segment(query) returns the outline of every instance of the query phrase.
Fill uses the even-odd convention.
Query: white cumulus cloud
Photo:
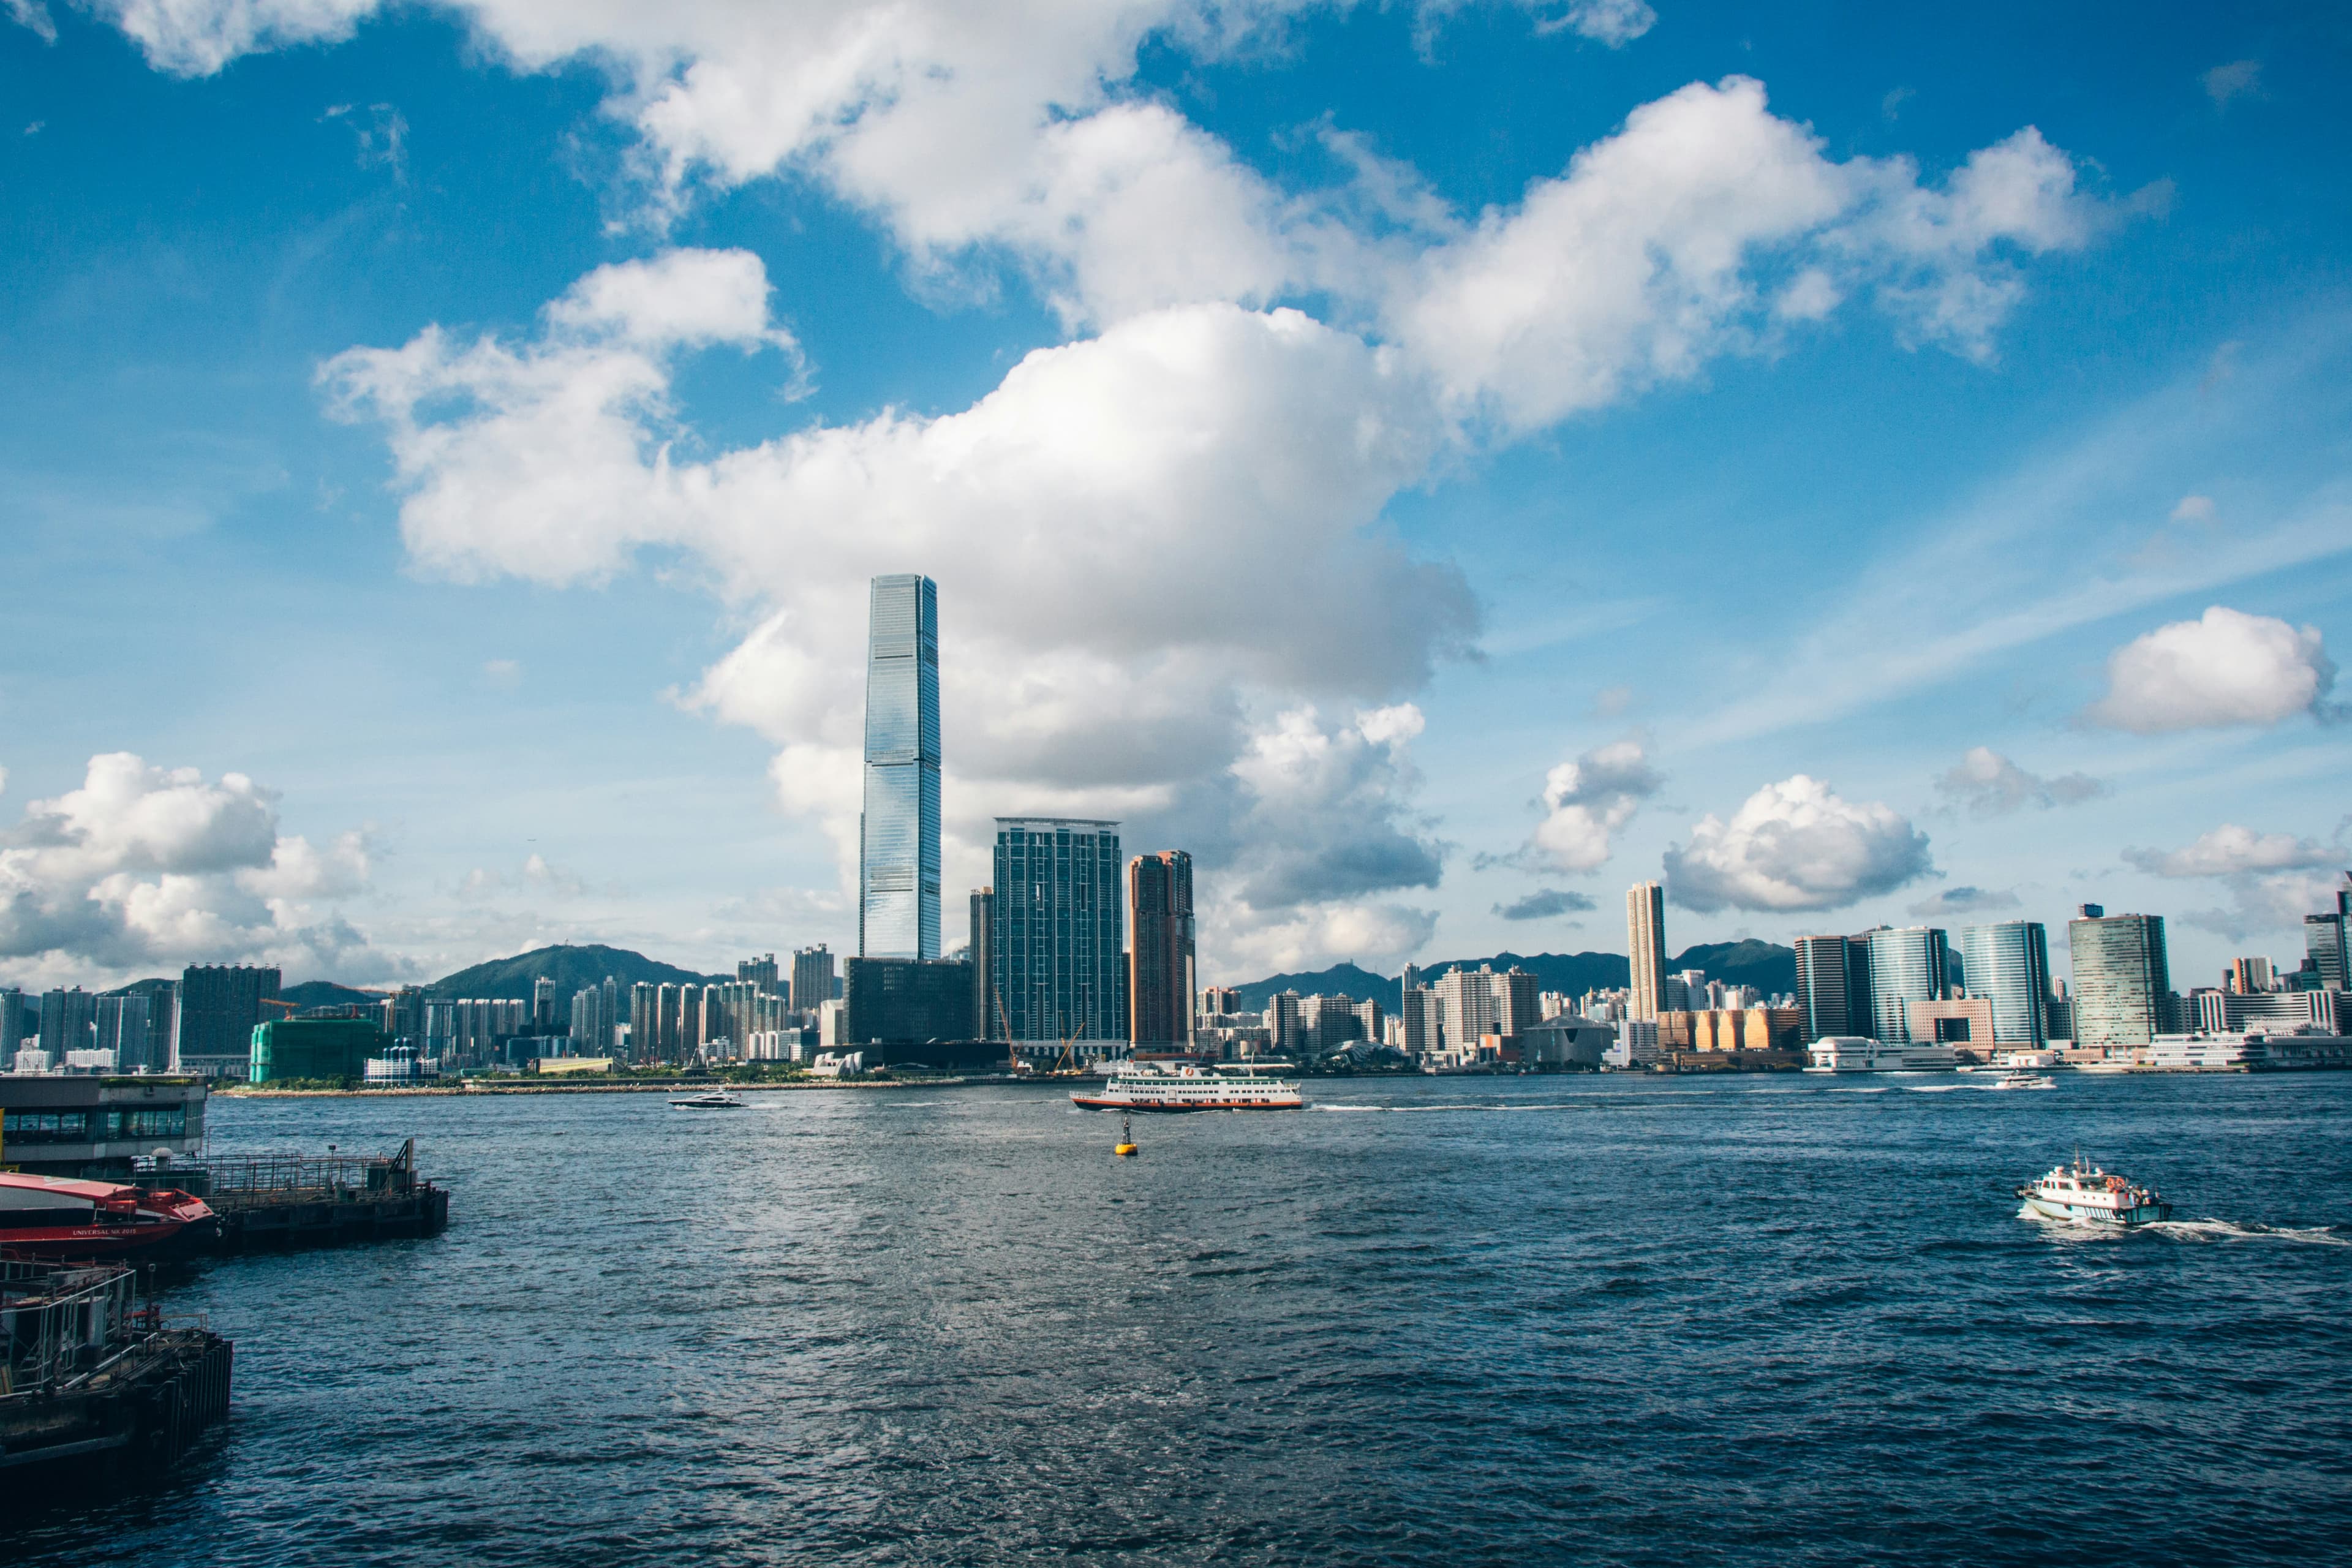
[[[2099,780],[2080,773],[2046,776],[2032,773],[2001,753],[1981,745],[1970,749],[1957,764],[1936,777],[1936,789],[1980,816],[2006,815],[2032,805],[2048,808],[2082,802],[2103,795],[2107,787]]]
[[[1669,848],[1664,858],[1668,893],[1678,905],[1705,913],[1728,908],[1764,911],[1827,910],[1892,890],[1932,871],[1927,838],[1891,807],[1881,803],[1853,803],[1839,796],[1824,783],[1801,773],[1757,791],[1726,821],[1711,814],[1695,826],[1688,843]]]
[[[2147,848],[2126,848],[2122,858],[2144,871],[2168,878],[2221,877],[2242,873],[2305,869],[2327,866],[2340,857],[2340,850],[2285,833],[2260,833],[2238,825],[2227,824],[2201,835],[2187,847],[2168,852]]]
[[[94,971],[119,975],[204,962],[262,961],[315,973],[352,964],[383,973],[389,963],[330,906],[366,889],[370,862],[364,834],[348,832],[323,847],[279,832],[275,795],[234,772],[208,781],[198,770],[155,768],[130,752],[91,757],[81,785],[53,798],[30,802],[19,824],[0,836],[0,960],[12,961],[12,980],[81,983]]]
[[[2090,723],[2146,734],[2200,728],[2274,724],[2302,713],[2331,719],[2337,711],[2328,700],[2336,672],[2316,629],[2214,605],[2200,619],[2167,624],[2128,643],[2108,658],[2106,693],[2083,713]]]
[[[1663,782],[1639,741],[1630,739],[1591,750],[1549,770],[1543,796],[1547,816],[1533,834],[1528,848],[1533,858],[1559,870],[1578,873],[1597,870],[1611,856],[1614,836],[1627,825],[1643,800],[1654,793]]]

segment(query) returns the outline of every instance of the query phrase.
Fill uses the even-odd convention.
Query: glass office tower
[[[2040,1046],[2048,1042],[2046,1007],[2051,989],[2045,928],[2039,921],[2007,921],[1962,928],[1959,937],[1968,994],[1992,1002],[1993,1039],[1998,1043]]]
[[[862,956],[934,960],[940,952],[940,742],[935,584],[920,574],[893,574],[872,579],[860,864],[859,952]]]
[[[1948,935],[1941,928],[1916,927],[1897,929],[1879,928],[1868,933],[1869,969],[1876,1024],[1875,1037],[1887,1044],[1911,1043],[1907,1008],[1910,1002],[1946,1000],[1948,985]]]
[[[1795,945],[1798,1004],[1803,1016],[1804,1038],[1808,1042],[1833,1036],[1871,1036],[1877,1025],[1871,985],[1870,946],[1867,937],[1819,935],[1799,937]]]
[[[2132,914],[2107,916],[2101,911],[2069,921],[2069,948],[2074,984],[2073,1032],[2077,1046],[2145,1045],[2170,1026],[2168,961],[2163,917]]]
[[[997,826],[991,963],[1001,1022],[1026,1055],[1058,1055],[1066,1039],[1081,1060],[1124,1053],[1128,1031],[1122,885],[1124,868],[1118,822],[1087,820],[999,818]]]

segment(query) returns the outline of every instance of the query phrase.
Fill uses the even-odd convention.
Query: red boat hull
[[[171,1189],[142,1190],[125,1184],[34,1176],[0,1172],[0,1251],[40,1258],[108,1258],[133,1254],[151,1256],[171,1249],[175,1243],[193,1243],[212,1237],[218,1230],[218,1219],[208,1205],[184,1193]]]

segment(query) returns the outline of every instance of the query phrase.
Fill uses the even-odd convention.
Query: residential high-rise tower
[[[1654,1021],[1660,1011],[1664,986],[1664,941],[1663,926],[1664,894],[1662,885],[1653,880],[1633,885],[1627,892],[1628,952],[1632,973],[1628,1017],[1637,1021]]]
[[[1052,1055],[1069,1040],[1077,1056],[1091,1060],[1122,1048],[1127,1037],[1121,851],[1118,822],[1057,818],[998,818],[991,959],[993,988],[1012,1040],[1034,1055]]]
[[[936,587],[929,578],[916,574],[877,576],[871,583],[860,858],[859,955],[930,960],[940,955],[940,757]]]
[[[278,996],[282,975],[277,968],[237,966],[192,966],[184,971],[180,991],[180,1013],[174,1070],[242,1079],[249,1072],[252,1031],[263,1021],[263,1000]]]
[[[816,1013],[833,997],[835,974],[834,958],[825,943],[794,951],[793,960],[790,999],[793,1007],[803,1012]]]
[[[1130,1041],[1137,1045],[1190,1045],[1193,1036],[1194,927],[1192,859],[1188,852],[1178,850],[1139,856],[1129,864],[1127,913],[1131,946],[1129,978]]]

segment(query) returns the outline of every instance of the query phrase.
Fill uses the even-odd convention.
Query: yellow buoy
[[[1116,1155],[1124,1157],[1136,1155],[1139,1152],[1139,1146],[1132,1142],[1122,1142],[1115,1146],[1114,1152]]]
[[[1121,1141],[1115,1146],[1114,1154],[1120,1157],[1133,1156],[1139,1152],[1139,1146],[1132,1141],[1129,1119],[1122,1115]]]

